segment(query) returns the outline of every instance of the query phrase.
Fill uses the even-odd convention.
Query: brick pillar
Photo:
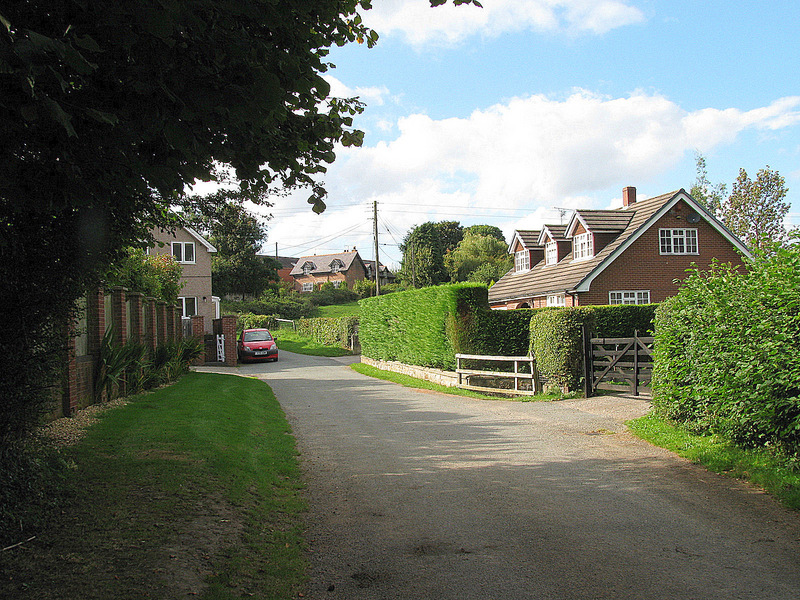
[[[105,333],[106,325],[104,299],[104,292],[101,288],[89,292],[87,296],[87,332],[88,338],[87,345],[88,353],[96,357],[98,354],[102,339]]]
[[[126,288],[117,286],[111,289],[111,313],[110,318],[116,334],[116,340],[119,345],[125,344],[128,338],[127,323]]]
[[[66,417],[70,416],[78,409],[78,393],[77,370],[77,364],[75,348],[75,332],[71,326],[68,330],[66,354],[66,366],[62,397],[62,414]]]
[[[144,322],[144,341],[148,348],[154,351],[157,346],[156,321],[156,302],[154,298],[150,297],[145,297],[143,301],[144,305],[144,311],[145,315]]]
[[[175,328],[175,339],[178,341],[182,340],[184,336],[183,333],[183,329],[182,308],[178,305],[174,305],[173,309]]]
[[[200,340],[204,340],[205,333],[204,322],[204,315],[195,315],[191,317],[191,336],[194,338],[199,338]],[[206,353],[205,344],[202,345],[203,351],[195,362],[196,365],[203,365],[206,361]]]
[[[236,340],[237,318],[236,316],[229,315],[221,317],[222,327],[222,333],[225,337],[225,366],[235,366],[238,364],[238,360]]]
[[[166,301],[156,301],[155,306],[156,320],[156,335],[157,345],[165,344],[166,340]]]
[[[175,317],[173,307],[166,304],[164,304],[165,326],[165,341],[172,343],[178,340],[175,335]]]
[[[143,294],[138,292],[127,292],[127,299],[130,303],[130,330],[128,333],[129,339],[139,343],[145,343],[144,327],[143,304]]]

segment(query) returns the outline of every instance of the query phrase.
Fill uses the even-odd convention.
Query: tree
[[[715,216],[719,215],[726,193],[726,186],[723,182],[714,185],[708,180],[705,157],[699,152],[695,152],[696,170],[696,179],[690,190],[690,195],[695,199],[707,207]]]
[[[509,270],[512,264],[512,260],[508,253],[506,243],[493,236],[474,233],[467,233],[462,240],[454,250],[446,254],[444,260],[451,277],[451,281],[457,282],[468,281],[477,281],[487,284],[498,279]]]
[[[722,204],[721,211],[723,223],[746,243],[750,248],[759,249],[769,242],[779,242],[787,236],[783,221],[790,208],[784,199],[788,191],[783,177],[768,166],[758,171],[755,181],[751,180],[746,171],[742,168],[727,200]]]
[[[200,206],[203,213],[189,212],[182,216],[187,222],[205,236],[218,250],[212,257],[212,282],[214,295],[241,295],[243,300],[247,294],[256,296],[265,290],[271,282],[278,281],[277,270],[279,265],[269,257],[257,255],[267,237],[267,229],[257,216],[248,211],[241,203],[249,196],[236,189],[222,189],[205,197],[200,201],[189,201],[189,206]]]
[[[495,226],[482,224],[475,225],[464,228],[463,232],[464,236],[471,234],[476,234],[493,237],[505,243],[505,238],[501,229]]]
[[[165,254],[148,255],[141,248],[129,248],[123,258],[112,266],[105,278],[108,284],[125,287],[133,291],[139,292],[174,305],[177,301],[182,285],[181,281],[182,267],[171,255]]]
[[[443,222],[426,222],[412,229],[406,236],[400,246],[403,256],[399,276],[406,284],[422,287],[439,284],[448,281],[450,277],[444,263],[444,257],[447,252],[455,248],[463,236],[463,230],[458,222],[452,221]]]
[[[369,0],[287,0],[282,2],[207,0],[197,2],[21,0],[0,7],[0,281],[0,300],[5,320],[0,348],[8,366],[0,377],[0,459],[9,442],[25,435],[45,409],[53,377],[44,377],[38,361],[56,355],[76,300],[97,281],[123,249],[148,238],[151,226],[175,226],[175,218],[169,208],[188,183],[216,180],[216,164],[230,166],[243,189],[262,193],[270,187],[310,186],[313,210],[324,210],[325,188],[318,180],[335,157],[335,145],[360,145],[364,134],[352,128],[353,118],[363,109],[359,100],[328,98],[330,87],[322,76],[332,65],[326,61],[329,47],[356,41],[373,47],[378,36],[363,25],[358,10],[371,8]],[[432,6],[447,0],[430,0]]]

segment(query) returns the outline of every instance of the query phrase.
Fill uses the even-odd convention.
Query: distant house
[[[379,284],[382,286],[388,284],[395,283],[397,279],[396,275],[388,269],[389,268],[382,264],[380,266],[380,275]],[[374,271],[375,265],[375,260],[363,260],[364,263],[367,269],[367,279],[374,281],[375,277]]]
[[[219,298],[212,295],[211,255],[217,251],[215,247],[194,230],[188,227],[180,227],[173,233],[156,229],[152,231],[156,244],[147,250],[151,254],[168,254],[173,256],[177,262],[181,264],[183,272],[182,277],[183,286],[178,301],[182,309],[182,318],[187,319],[196,314],[204,315],[204,327],[207,333],[212,333],[212,320],[220,316]]]
[[[293,283],[294,279],[291,275],[292,270],[299,259],[295,257],[270,256],[271,259],[281,264],[277,272],[279,280]]]
[[[353,250],[335,254],[308,256],[298,258],[290,273],[294,281],[295,290],[302,292],[311,292],[321,284],[330,282],[337,287],[343,286],[351,288],[356,281],[362,280],[367,277],[367,269],[357,250]]]
[[[683,189],[637,202],[635,187],[625,187],[623,191],[623,207],[612,210],[576,210],[567,225],[546,225],[540,230],[516,230],[508,250],[514,257],[514,267],[488,290],[491,308],[504,309],[616,304],[641,304],[662,301],[677,292],[678,282],[686,277],[686,269],[693,264],[706,269],[714,259],[741,265],[743,256],[750,257],[747,247],[709,212]]]

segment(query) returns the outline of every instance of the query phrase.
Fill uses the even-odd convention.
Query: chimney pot
[[[627,207],[631,205],[636,203],[636,188],[632,186],[628,186],[623,188],[622,192],[623,192],[622,198],[623,200],[623,207]]]

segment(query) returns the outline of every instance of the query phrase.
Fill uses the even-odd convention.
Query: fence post
[[[584,393],[586,398],[592,397],[593,391],[593,362],[591,338],[587,325],[583,322],[582,327],[582,337],[584,368]]]
[[[638,397],[639,393],[638,389],[639,379],[639,353],[638,330],[634,330],[633,343],[634,354],[633,359],[634,366],[633,367],[633,395]]]

